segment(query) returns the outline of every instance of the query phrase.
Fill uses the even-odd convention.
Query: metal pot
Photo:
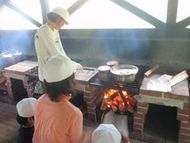
[[[136,73],[137,74],[139,69],[137,69],[139,68],[133,65],[121,64],[117,64],[119,65],[114,66],[110,69],[111,75],[112,75],[115,82],[129,83],[134,81],[136,77]]]
[[[108,66],[99,66],[98,69],[98,75],[99,79],[103,82],[105,82],[109,81],[110,75],[110,67]]]

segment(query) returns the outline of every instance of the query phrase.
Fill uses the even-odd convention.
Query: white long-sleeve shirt
[[[38,60],[38,72],[39,80],[42,81],[44,80],[43,73],[43,69],[44,65],[48,59],[49,58],[54,55],[61,54],[65,56],[67,56],[63,48],[62,44],[60,40],[60,36],[58,30],[53,30],[46,24],[44,25],[42,25],[37,31],[35,35],[35,47]],[[79,67],[81,66],[77,63],[76,63],[73,61],[74,64],[77,64],[75,65]],[[69,56],[68,58],[70,59]]]

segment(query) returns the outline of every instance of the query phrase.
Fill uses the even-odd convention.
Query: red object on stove
[[[119,62],[115,60],[111,60],[106,63],[106,64],[111,67],[117,65],[118,65]]]

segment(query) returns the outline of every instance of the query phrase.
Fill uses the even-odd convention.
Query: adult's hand
[[[77,70],[82,70],[83,68],[83,66],[81,64],[77,63]]]

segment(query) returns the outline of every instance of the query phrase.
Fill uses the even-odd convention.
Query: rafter
[[[10,1],[6,1],[4,4],[8,7],[10,8],[21,15],[35,25],[39,27],[41,26],[41,23],[40,23],[34,19],[30,16],[26,14],[26,13],[21,10]],[[6,0],[2,0],[4,1]]]
[[[167,23],[168,27],[172,28],[176,25],[177,11],[178,4],[178,0],[168,0],[167,16]]]
[[[71,16],[71,14],[72,14],[78,9],[85,3],[89,0],[79,0],[75,2],[75,4],[74,2],[72,6],[68,8],[68,10]]]
[[[41,11],[42,15],[43,23],[46,23],[47,21],[47,17],[46,16],[49,11],[49,0],[40,0]]]
[[[147,22],[153,25],[157,28],[161,28],[165,27],[165,23],[154,17],[142,10],[133,5],[128,2],[124,0],[109,0],[111,1],[123,8],[134,14]]]
[[[176,24],[177,27],[180,28],[186,28],[189,24],[190,26],[190,16],[186,18]]]

